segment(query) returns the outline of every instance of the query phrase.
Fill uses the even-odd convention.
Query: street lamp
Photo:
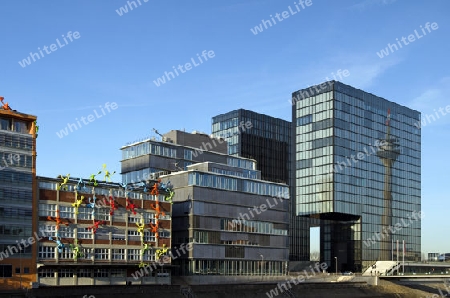
[[[336,270],[335,268],[336,274],[337,276],[337,260],[338,262],[337,257],[333,257],[335,258],[335,266]]]

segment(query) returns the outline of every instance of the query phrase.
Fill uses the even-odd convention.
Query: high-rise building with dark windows
[[[321,260],[334,267],[337,259],[337,270],[359,271],[376,261],[397,259],[397,251],[394,245],[405,240],[406,251],[404,260],[413,261],[420,261],[421,243],[421,225],[420,221],[421,201],[421,131],[413,124],[420,122],[420,113],[414,110],[336,81],[332,81],[297,91],[292,94],[293,143],[291,148],[295,154],[295,167],[293,171],[295,186],[292,190],[292,197],[295,202],[295,211],[296,215],[317,219],[320,223]]]
[[[212,134],[217,137],[225,138],[228,143],[228,153],[232,155],[255,159],[257,162],[257,167],[261,172],[261,178],[270,181],[286,183],[292,187],[294,184],[291,168],[292,153],[291,148],[291,129],[292,123],[288,121],[266,115],[243,109],[239,109],[212,117]],[[289,208],[290,219],[289,232],[289,260],[294,261],[309,259],[309,230],[311,220],[303,217],[299,217],[295,215],[292,204]]]
[[[212,134],[217,137],[223,137],[228,143],[228,154],[242,157],[256,159],[258,170],[261,170],[261,179],[281,183],[289,183],[290,157],[290,140],[291,122],[281,119],[243,109],[240,109],[212,117]]]

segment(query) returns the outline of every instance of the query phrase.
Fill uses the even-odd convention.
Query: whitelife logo
[[[136,0],[136,1],[131,1],[127,1],[127,5],[125,5],[117,10],[115,10],[119,16],[121,16],[127,13],[128,13],[128,8],[129,6],[130,10],[131,12],[133,10],[132,3],[134,6],[134,8],[137,8],[138,6],[136,3],[136,2],[137,1],[139,4],[140,7],[142,5],[141,0]],[[150,0],[142,0],[145,3],[149,1]],[[127,6],[128,4],[128,7]]]
[[[275,16],[279,22],[280,22],[296,14],[301,11],[299,5],[301,6],[303,10],[312,5],[312,0],[308,0],[304,1],[303,0],[299,0],[298,3],[294,2],[295,8],[296,6],[296,11],[291,8],[291,6],[288,6],[289,11],[284,11],[280,14],[281,13],[276,13]],[[271,14],[270,17],[272,21],[268,20],[261,20],[261,24],[250,29],[251,32],[255,35],[264,31],[264,28],[267,29],[277,24],[277,23],[273,16]],[[282,18],[279,17],[281,16]]]
[[[434,111],[435,113],[436,119],[433,114],[428,114],[424,116],[426,117],[422,117],[421,121],[419,121],[413,124],[415,126],[419,129],[422,127],[427,126],[425,125],[430,124],[438,119],[440,119],[440,117],[435,108]],[[447,105],[445,108],[440,107],[438,110],[441,114],[442,116],[446,116],[449,112],[450,114],[450,105]],[[444,109],[445,109],[446,112],[444,112]]]
[[[177,77],[180,75],[177,70],[178,69],[182,73],[184,73],[192,69],[192,65],[196,67],[204,63],[202,59],[198,53],[197,54],[197,60],[201,63],[196,63],[196,59],[195,61],[192,57],[191,60],[192,64],[188,62],[184,64],[184,71],[183,69],[183,65],[179,64],[177,68],[173,66],[174,73],[175,71]],[[172,79],[168,76],[170,75],[174,80],[175,76],[173,72],[169,71],[169,72],[165,71],[164,76],[160,77],[153,81],[156,86],[158,87],[161,85],[166,83],[166,77],[168,82]],[[213,58],[215,57],[215,53],[211,50],[207,52],[204,50],[201,55],[205,60],[206,61],[208,61],[208,57],[212,59]]]
[[[35,53],[31,52],[29,56],[21,61],[18,62],[21,67],[24,68],[32,63],[32,61],[35,62],[40,59],[45,57],[44,56],[43,49],[47,55],[59,49],[60,49],[69,44],[70,43],[66,40],[69,39],[71,43],[72,42],[77,39],[81,37],[79,32],[77,31],[73,32],[69,31],[66,36],[62,35],[63,39],[65,43],[61,43],[58,37],[56,40],[57,44],[52,44],[48,47],[45,45],[42,50],[39,46],[38,49],[39,53]]]
[[[68,123],[66,127],[58,132],[56,132],[56,134],[60,139],[69,134],[69,129],[71,133],[72,132],[77,130],[82,127],[80,120],[82,121],[84,125],[87,125],[92,122],[99,118],[100,118],[106,114],[102,106],[99,106],[102,112],[102,115],[99,115],[96,110],[93,111],[96,117],[96,119],[93,114],[90,114],[86,117],[81,117],[79,121],[78,118],[75,118],[76,122],[77,122],[78,126],[74,123]],[[118,107],[117,103],[113,102],[111,103],[107,102],[108,103],[105,103],[104,107],[110,114],[111,110],[114,110],[118,108]],[[87,120],[89,122],[86,122],[86,118]]]
[[[18,154],[9,153],[8,157],[5,158],[6,154],[7,153],[3,153],[3,157],[0,161],[0,170],[2,170],[9,167],[14,165],[14,163],[15,161],[17,165],[19,165],[20,159],[20,155]],[[3,162],[4,166],[1,166],[1,161],[4,161]],[[10,161],[9,165],[7,161],[8,160]]]
[[[424,28],[420,26],[423,35],[419,35],[421,34],[415,30],[414,29],[414,34],[409,34],[407,38],[406,37],[402,36],[400,40],[396,38],[397,43],[400,48],[402,48],[402,43],[399,41],[401,40],[405,46],[413,42],[417,39],[419,39],[427,35],[427,33]],[[399,49],[395,43],[393,44],[388,43],[387,48],[383,49],[376,53],[379,57],[380,58],[385,58],[383,57],[390,55],[389,50],[390,50],[392,54],[394,51],[398,51]],[[429,29],[436,30],[439,28],[437,23],[435,22],[432,23],[428,22],[425,25],[425,27],[429,33],[433,32]],[[409,43],[405,40],[408,39]]]
[[[1,261],[8,258],[30,246],[42,239],[48,236],[45,230],[39,230],[43,237],[39,237],[38,233],[34,231],[34,237],[29,237],[27,240],[23,239],[19,242],[20,241],[16,240],[16,245],[10,246],[12,245],[8,245],[6,250],[0,252],[0,261]],[[22,243],[23,247],[20,247]]]

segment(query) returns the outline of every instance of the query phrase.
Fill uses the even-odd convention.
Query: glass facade
[[[32,247],[28,246],[18,245],[23,239],[27,239],[32,236],[33,228],[32,212],[34,204],[33,199],[33,186],[34,176],[33,171],[35,168],[34,160],[35,144],[34,136],[31,132],[33,127],[34,116],[0,110],[0,254],[6,253],[6,256],[10,255],[11,257],[3,261],[16,269],[8,276],[1,276],[11,278],[5,281],[4,285],[11,286],[19,288],[22,284],[20,282],[21,278],[35,280],[31,274],[29,269],[34,263]],[[13,255],[15,251],[17,255]]]
[[[287,186],[278,185],[266,182],[258,182],[249,180],[232,178],[227,176],[212,174],[214,173],[209,174],[197,172],[190,172],[188,178],[188,185],[195,185],[199,186],[208,187],[233,191],[240,191],[248,193],[289,199],[289,190]]]
[[[9,245],[12,246],[16,245],[16,240],[26,239],[32,236],[32,176],[33,158],[32,154],[33,144],[33,136],[28,134],[27,123],[10,119],[4,117],[0,117],[0,221],[0,248],[5,248]],[[31,257],[31,250],[26,250],[22,257]]]
[[[122,160],[124,160],[144,155],[149,154],[164,156],[172,158],[176,158],[176,149],[171,147],[153,143],[149,142],[143,142],[145,143],[140,143],[136,145],[130,146],[126,148],[122,149]]]
[[[212,118],[212,134],[217,137],[223,137],[228,143],[228,154],[238,156],[254,159],[257,161],[257,169],[261,171],[261,179],[269,181],[284,183],[289,184],[289,174],[290,164],[289,162],[291,123],[288,121],[247,110],[239,109]]]
[[[295,180],[296,214],[303,216],[313,216],[321,218],[321,256],[330,266],[336,256],[339,260],[339,270],[360,270],[375,260],[390,260],[392,256],[392,242],[406,240],[406,253],[405,260],[414,261],[420,260],[421,242],[421,225],[419,220],[409,221],[412,215],[421,211],[421,170],[421,131],[413,125],[420,120],[420,113],[371,94],[337,82],[333,82],[325,88],[317,88],[312,92],[313,87],[295,92],[292,97],[297,99],[293,107],[293,116],[295,120],[295,155],[296,159]],[[402,224],[401,229],[394,232],[385,232],[387,227]],[[367,245],[370,238],[376,240]]]
[[[236,156],[229,156],[225,154],[209,152],[205,153],[201,150],[192,146],[197,145],[202,148],[203,144],[195,141],[195,135],[187,134],[186,139],[192,139],[189,147],[174,143],[161,142],[152,140],[148,140],[121,148],[122,152],[122,183],[135,183],[149,179],[152,173],[163,172],[171,172],[183,170],[187,170],[187,167],[192,164],[205,161],[212,159],[217,162],[247,170],[246,175],[255,175],[256,165],[256,161]]]
[[[177,185],[188,185],[182,187],[186,193],[188,200],[181,202],[175,202],[173,206],[173,228],[174,246],[180,245],[188,239],[193,245],[192,256],[174,261],[180,268],[181,275],[284,275],[286,271],[286,263],[288,255],[288,218],[287,213],[290,199],[288,186],[259,180],[253,180],[209,172],[191,171],[174,175],[169,180],[177,181]],[[189,229],[184,228],[189,222]]]
[[[217,137],[224,137],[228,143],[228,154],[236,156],[240,156],[255,159],[257,162],[257,169],[261,171],[261,179],[269,181],[285,183],[292,187],[294,184],[291,167],[292,151],[292,127],[291,122],[277,118],[247,110],[239,109],[224,114],[218,115],[212,118],[212,134]],[[307,244],[309,248],[309,236],[307,232],[309,229],[309,222],[303,218],[295,217],[295,206],[289,206],[289,213],[291,217],[289,239],[290,247],[290,260],[302,260],[307,257],[300,256],[305,249],[298,248]],[[309,121],[311,120],[307,117],[301,121]],[[309,249],[306,255],[309,257]],[[250,128],[246,128],[246,125],[251,126]],[[291,188],[290,193],[294,192]]]

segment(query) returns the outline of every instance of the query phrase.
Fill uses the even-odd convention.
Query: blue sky
[[[198,130],[210,133],[212,116],[242,107],[291,121],[290,97],[292,92],[324,81],[339,70],[348,70],[350,75],[337,80],[420,111],[425,115],[449,104],[450,79],[448,56],[450,50],[449,1],[363,0],[326,1],[313,0],[303,7],[294,0],[265,1],[261,0],[229,1],[176,1],[136,0],[136,6],[121,15],[116,11],[128,4],[123,0],[97,1],[1,1],[2,18],[0,58],[2,69],[0,73],[0,93],[13,109],[38,116],[39,130],[37,168],[38,175],[54,177],[60,174],[86,177],[99,170],[105,162],[110,170],[120,172],[121,145],[153,134],[152,127],[164,133],[172,129]],[[450,142],[450,116],[444,116],[422,128],[422,208],[424,212],[422,246],[424,252],[450,252],[450,239],[446,239],[448,223],[446,186],[450,159],[447,153]],[[413,34],[415,29],[422,36],[381,58],[376,54],[398,39]],[[158,86],[153,82],[179,64],[184,65],[192,60],[199,64]],[[287,17],[256,34],[249,30],[283,11],[288,11]],[[56,133],[75,122],[80,121],[78,129],[60,138]],[[201,64],[198,57],[204,51],[213,51],[214,56]],[[438,29],[421,32],[427,22],[437,24]],[[44,52],[39,59],[29,57],[30,52],[38,53],[38,47]],[[68,31],[79,33],[78,38],[67,39]],[[117,103],[117,109],[106,110],[106,104]],[[22,67],[18,62],[29,58],[30,64]],[[94,113],[91,122],[80,119]],[[113,177],[118,182],[121,177],[117,174]]]

